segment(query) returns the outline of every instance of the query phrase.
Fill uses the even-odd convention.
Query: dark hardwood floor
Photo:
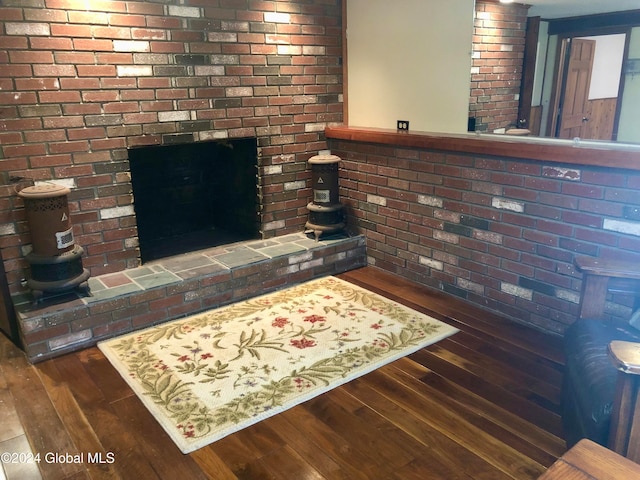
[[[494,316],[441,293],[433,292],[369,266],[339,276],[459,327],[458,334],[186,456],[182,454],[96,347],[33,365],[4,336],[0,341],[0,452],[33,452],[41,455],[40,464],[4,464],[7,479],[187,479],[508,479],[535,479],[565,451],[559,414],[559,399],[563,362],[559,339]],[[101,453],[105,463],[87,462],[87,454]]]

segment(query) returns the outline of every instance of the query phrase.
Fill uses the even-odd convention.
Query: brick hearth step
[[[366,265],[365,240],[363,236],[332,235],[317,241],[301,233],[268,239],[242,242],[154,261],[137,268],[90,278],[91,297],[84,297],[75,292],[46,298],[36,305],[27,298],[15,299],[23,348],[31,361],[35,362],[94,345],[100,340],[210,309],[322,276],[336,274]]]

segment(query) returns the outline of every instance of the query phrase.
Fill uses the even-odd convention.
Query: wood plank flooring
[[[6,479],[219,479],[448,479],[535,479],[565,451],[559,414],[559,400],[563,361],[559,339],[485,312],[449,296],[422,287],[372,267],[365,267],[339,276],[460,328],[458,334],[186,456],[181,453],[96,347],[33,365],[5,337],[0,338],[0,452],[29,452],[41,454],[41,463],[4,464]],[[102,463],[88,461],[88,455],[101,454]]]

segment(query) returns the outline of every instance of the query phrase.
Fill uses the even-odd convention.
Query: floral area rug
[[[182,451],[188,453],[296,405],[457,332],[456,328],[364,289],[334,277],[327,277],[102,342],[98,346]]]

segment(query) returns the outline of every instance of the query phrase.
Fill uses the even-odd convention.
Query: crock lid
[[[43,183],[37,185],[26,187],[18,192],[18,195],[24,198],[30,199],[51,198],[66,195],[70,193],[70,189],[61,185],[50,183]]]
[[[337,163],[341,161],[341,158],[336,155],[330,154],[323,154],[321,155],[317,155],[310,158],[308,162],[312,164],[320,164]]]

